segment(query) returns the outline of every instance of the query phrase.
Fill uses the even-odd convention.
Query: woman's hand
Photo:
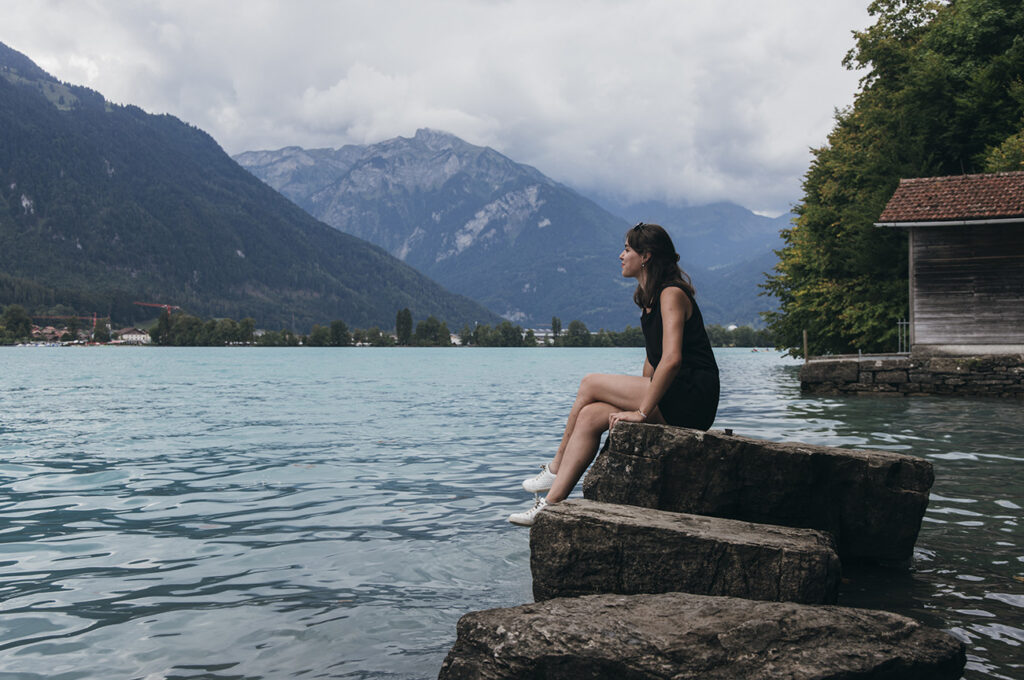
[[[613,428],[617,422],[635,422],[639,423],[646,422],[646,417],[637,410],[625,411],[613,413],[609,415],[609,429]]]

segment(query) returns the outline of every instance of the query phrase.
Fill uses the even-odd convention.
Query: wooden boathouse
[[[1024,352],[1024,172],[903,179],[875,226],[909,230],[910,347],[913,354],[1003,354]]]
[[[983,395],[1024,399],[1024,172],[903,179],[876,223],[876,227],[907,229],[909,237],[909,354],[893,356],[824,357],[810,358],[800,372],[802,390],[819,393],[932,394]]]

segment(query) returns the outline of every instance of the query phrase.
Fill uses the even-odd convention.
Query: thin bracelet
[[[646,413],[645,413],[639,408],[638,407],[637,411],[642,417],[644,421],[646,421],[648,417]]]

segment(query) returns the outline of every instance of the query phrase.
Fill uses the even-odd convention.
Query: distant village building
[[[134,327],[131,327],[122,329],[117,333],[122,344],[148,344],[152,341],[149,333],[145,330]]]
[[[1024,172],[903,179],[875,226],[909,229],[910,346],[913,354],[930,355],[1024,354]]]
[[[32,338],[35,340],[45,342],[59,342],[63,332],[53,326],[41,326],[33,325],[31,332]]]

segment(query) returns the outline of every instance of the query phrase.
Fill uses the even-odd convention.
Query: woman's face
[[[622,271],[622,276],[629,278],[637,278],[643,270],[642,266],[650,256],[648,255],[642,255],[633,249],[627,242],[622,252],[619,257]]]

